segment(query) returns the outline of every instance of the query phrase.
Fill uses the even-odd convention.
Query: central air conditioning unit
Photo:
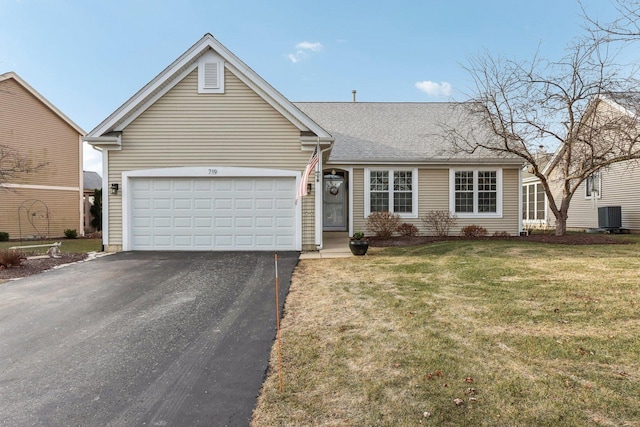
[[[606,206],[604,207],[598,207],[598,224],[599,228],[607,230],[618,229],[622,228],[621,213],[621,206]]]

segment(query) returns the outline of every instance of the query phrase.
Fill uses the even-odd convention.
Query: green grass
[[[421,425],[532,425],[565,426],[600,425],[640,426],[640,292],[640,245],[565,246],[508,241],[461,241],[436,243],[417,247],[374,250],[365,258],[301,261],[295,275],[282,325],[284,392],[278,392],[276,353],[255,414],[253,426],[288,425],[375,425],[388,426]],[[462,399],[463,405],[453,403],[455,398]]]
[[[46,244],[57,242],[62,242],[60,248],[61,252],[68,253],[85,253],[95,251],[100,251],[102,247],[102,243],[101,239],[65,239],[61,239],[38,241],[23,241],[22,243],[14,241],[12,242],[0,242],[0,249],[6,249],[10,247]],[[32,249],[24,249],[24,252],[29,254],[34,253],[46,253],[48,248],[34,248]]]

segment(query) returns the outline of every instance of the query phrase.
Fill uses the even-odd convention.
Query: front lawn
[[[512,241],[438,242],[416,247],[380,249],[374,247],[365,258],[302,260],[295,272],[282,323],[283,393],[278,390],[276,347],[272,353],[271,366],[253,420],[253,427],[314,425],[333,426],[475,425],[536,425],[571,426],[594,425],[640,425],[640,244],[571,246]]]

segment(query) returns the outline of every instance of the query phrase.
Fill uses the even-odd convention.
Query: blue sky
[[[309,1],[301,0],[240,1],[194,0],[0,0],[0,73],[14,71],[85,130],[90,131],[206,33],[210,33],[291,101],[350,101],[353,89],[357,90],[358,101],[426,102],[465,99],[471,90],[470,78],[463,67],[470,57],[487,51],[496,56],[528,59],[539,49],[542,56],[557,60],[571,40],[582,32],[583,20],[578,0],[410,0],[393,2],[376,0]],[[583,0],[583,5],[592,15],[608,21],[616,14],[609,0]],[[85,169],[102,172],[99,152],[85,147]]]

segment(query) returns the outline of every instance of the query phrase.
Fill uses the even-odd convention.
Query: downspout
[[[85,213],[84,194],[84,183],[83,179],[84,175],[83,164],[83,142],[82,135],[79,135],[79,154],[80,152],[79,161],[79,169],[80,173],[79,178],[79,189],[80,221],[79,232],[80,236],[85,236],[85,229],[84,225],[86,212]]]
[[[519,196],[518,201],[519,199],[518,210],[518,235],[521,236],[523,231],[523,194],[522,171],[522,167],[518,169],[518,176],[519,188],[518,192]]]
[[[316,208],[316,224],[315,228],[316,234],[315,238],[317,251],[323,249],[323,214],[322,216],[323,208],[323,179],[322,175],[323,167],[323,157],[325,152],[329,151],[332,147],[332,143],[326,148],[319,151],[318,166],[318,173],[316,177],[316,190],[315,194]]]

